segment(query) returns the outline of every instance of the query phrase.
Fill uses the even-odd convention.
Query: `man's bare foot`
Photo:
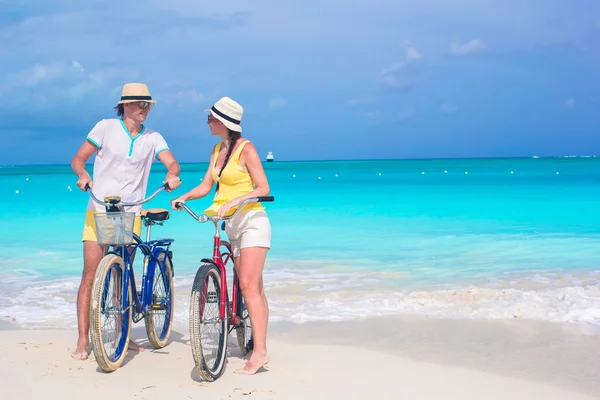
[[[88,347],[89,343],[82,343],[80,344],[78,343],[77,347],[73,353],[71,355],[72,358],[78,360],[86,360],[88,357]]]
[[[129,342],[128,349],[140,352],[143,352],[144,350],[144,348],[137,345],[134,341],[130,339]]]
[[[233,371],[237,374],[247,375],[251,375],[255,374],[258,370],[267,365],[270,359],[268,355],[253,355],[246,364],[243,368]]]

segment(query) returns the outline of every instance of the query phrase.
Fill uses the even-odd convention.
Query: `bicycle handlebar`
[[[121,202],[119,197],[113,196],[115,197],[107,196],[109,200],[108,202],[100,200],[96,198],[88,184],[86,184],[85,189],[90,195],[93,201],[100,205],[109,206],[120,206],[120,207],[141,205],[153,199],[160,192],[169,188],[168,183],[165,183],[159,188],[151,195],[145,199],[140,200],[132,202]]]
[[[237,212],[241,209],[247,204],[257,202],[270,202],[274,201],[274,196],[259,196],[246,199],[241,203],[231,215],[225,216],[221,218],[217,216],[209,216],[205,214],[198,215],[193,212],[185,203],[178,202],[173,205],[177,208],[182,208],[190,214],[197,221],[202,223],[206,222],[210,220],[214,222],[218,222],[220,220],[228,220],[234,217]]]

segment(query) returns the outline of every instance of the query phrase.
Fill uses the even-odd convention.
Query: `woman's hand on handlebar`
[[[241,198],[236,198],[226,203],[221,206],[218,212],[218,218],[220,219],[227,215],[227,212],[232,208],[238,206],[242,203]]]
[[[183,196],[178,197],[178,198],[171,200],[171,206],[173,210],[177,210],[181,211],[183,209],[176,203],[185,203],[185,198],[184,200]]]

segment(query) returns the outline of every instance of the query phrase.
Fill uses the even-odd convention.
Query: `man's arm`
[[[161,151],[158,155],[158,159],[164,164],[167,169],[167,173],[165,178],[164,183],[168,183],[170,190],[169,191],[176,189],[180,185],[181,181],[179,178],[179,175],[181,171],[180,166],[173,155],[169,149]]]
[[[89,174],[85,168],[85,164],[90,157],[97,151],[97,147],[91,144],[87,139],[82,145],[74,156],[71,161],[71,165],[72,169],[78,178],[77,185],[84,192],[86,184],[89,184],[90,188],[92,187],[92,180]]]

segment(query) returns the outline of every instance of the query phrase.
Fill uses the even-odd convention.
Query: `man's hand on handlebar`
[[[171,191],[176,189],[181,184],[181,180],[178,176],[171,174],[167,174],[163,183],[165,184],[165,189],[167,192],[171,192]]]
[[[92,180],[89,174],[86,170],[85,172],[80,175],[76,184],[83,192],[87,191],[87,187],[92,188]]]

